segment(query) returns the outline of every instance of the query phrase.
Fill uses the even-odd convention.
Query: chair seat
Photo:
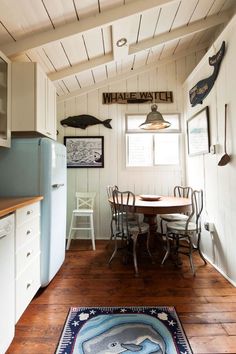
[[[183,220],[183,221],[188,219],[188,216],[183,214],[177,213],[173,214],[164,214],[160,215],[160,218],[165,221],[170,222],[174,221]]]
[[[185,231],[186,222],[182,221],[175,221],[177,222],[173,222],[167,223],[167,228],[168,232],[179,233],[184,233]],[[188,231],[197,231],[196,227],[196,223],[190,222],[189,221],[188,227]]]
[[[93,210],[89,209],[75,209],[77,210],[73,210],[73,214],[77,214],[81,215],[85,214],[83,215],[88,214],[90,215],[93,214]]]

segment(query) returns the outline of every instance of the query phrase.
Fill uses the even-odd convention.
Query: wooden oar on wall
[[[225,128],[224,133],[224,155],[223,155],[218,163],[218,166],[224,166],[229,163],[231,159],[229,155],[227,154],[226,149],[226,137],[227,121],[227,112],[228,106],[229,105],[225,104],[225,125],[224,130]]]

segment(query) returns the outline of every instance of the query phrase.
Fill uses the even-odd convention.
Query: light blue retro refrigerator
[[[46,138],[16,138],[12,140],[12,144],[10,149],[0,148],[0,196],[28,196],[43,195],[44,199],[41,202],[41,286],[44,287],[51,281],[61,266],[65,258],[66,220],[66,150],[65,146],[50,139]]]

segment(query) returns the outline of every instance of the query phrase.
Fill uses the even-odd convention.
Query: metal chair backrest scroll
[[[192,193],[191,197],[192,205],[192,210],[186,222],[185,231],[186,232],[188,232],[188,226],[190,222],[194,222],[196,225],[196,233],[198,236],[201,232],[201,222],[200,218],[203,208],[203,191],[201,190],[194,190]]]
[[[174,196],[176,197],[180,197],[187,198],[191,197],[191,195],[193,191],[191,187],[185,186],[187,187],[179,186],[175,186],[174,189]]]
[[[113,202],[117,233],[119,234],[119,233],[123,236],[128,236],[129,232],[129,221],[133,219],[134,220],[136,221],[137,217],[135,213],[135,196],[132,192],[128,191],[126,191],[122,192],[117,189],[115,189],[112,194],[113,198]]]

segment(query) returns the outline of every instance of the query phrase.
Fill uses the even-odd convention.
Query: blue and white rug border
[[[179,354],[193,354],[191,347],[176,310],[174,306],[113,306],[109,307],[101,306],[93,306],[83,307],[77,306],[79,307],[70,307],[63,328],[57,347],[55,354],[69,354],[72,352],[66,350],[69,343],[71,346],[71,338],[72,334],[71,329],[71,324],[74,319],[79,313],[83,313],[85,311],[93,311],[92,315],[95,317],[96,313],[95,311],[105,314],[140,313],[146,314],[148,315],[147,311],[150,311],[150,316],[153,316],[155,312],[153,311],[167,311],[174,319],[177,323],[178,331],[178,339],[177,338],[174,340],[178,340],[180,344],[185,347],[186,351],[180,351],[180,353],[178,349]],[[160,316],[158,319],[161,320]]]

